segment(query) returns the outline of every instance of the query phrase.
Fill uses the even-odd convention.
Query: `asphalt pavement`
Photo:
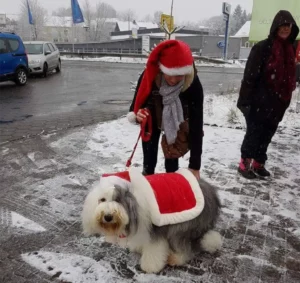
[[[133,95],[130,82],[137,80],[138,76],[143,70],[144,66],[140,64],[128,64],[78,61],[63,61],[61,73],[57,74],[55,72],[46,78],[36,77],[31,78],[25,87],[17,87],[11,82],[0,84],[0,143],[16,140],[45,133],[89,125],[118,118],[127,112]],[[205,95],[209,95],[213,93],[226,92],[238,88],[242,77],[243,69],[225,68],[201,67],[198,74],[203,84]]]

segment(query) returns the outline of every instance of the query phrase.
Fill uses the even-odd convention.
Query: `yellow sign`
[[[174,28],[174,17],[169,15],[163,14],[161,14],[161,22],[160,22],[163,27],[166,24],[169,30],[169,32],[172,32]]]

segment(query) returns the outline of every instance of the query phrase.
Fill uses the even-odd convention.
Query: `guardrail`
[[[85,52],[79,51],[75,52],[67,51],[60,51],[60,54],[63,55],[74,57],[81,57],[79,58],[91,57],[95,58],[100,57],[118,57],[122,60],[122,57],[129,58],[145,58],[149,57],[145,54],[137,53],[126,53],[96,52]],[[219,64],[223,64],[228,63],[221,60],[212,58],[205,57],[201,56],[193,55],[194,59],[197,60],[206,62]]]

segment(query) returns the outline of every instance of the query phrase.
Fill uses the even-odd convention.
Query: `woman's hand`
[[[200,171],[198,170],[190,169],[189,167],[189,171],[191,171],[191,173],[195,176],[198,181],[200,180]]]
[[[142,123],[142,122],[146,117],[147,119],[148,114],[145,110],[144,112],[144,109],[140,109],[137,114],[136,119],[138,123]]]

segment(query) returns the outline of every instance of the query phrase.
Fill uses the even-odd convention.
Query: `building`
[[[17,31],[18,22],[18,18],[19,16],[15,14],[7,14],[3,12],[0,12],[0,31],[15,32]]]
[[[247,21],[242,27],[233,37],[234,38],[239,38],[241,41],[241,47],[239,59],[243,59],[244,60],[248,58],[250,53],[251,49],[255,43],[249,41],[250,31],[251,25],[251,21]]]

